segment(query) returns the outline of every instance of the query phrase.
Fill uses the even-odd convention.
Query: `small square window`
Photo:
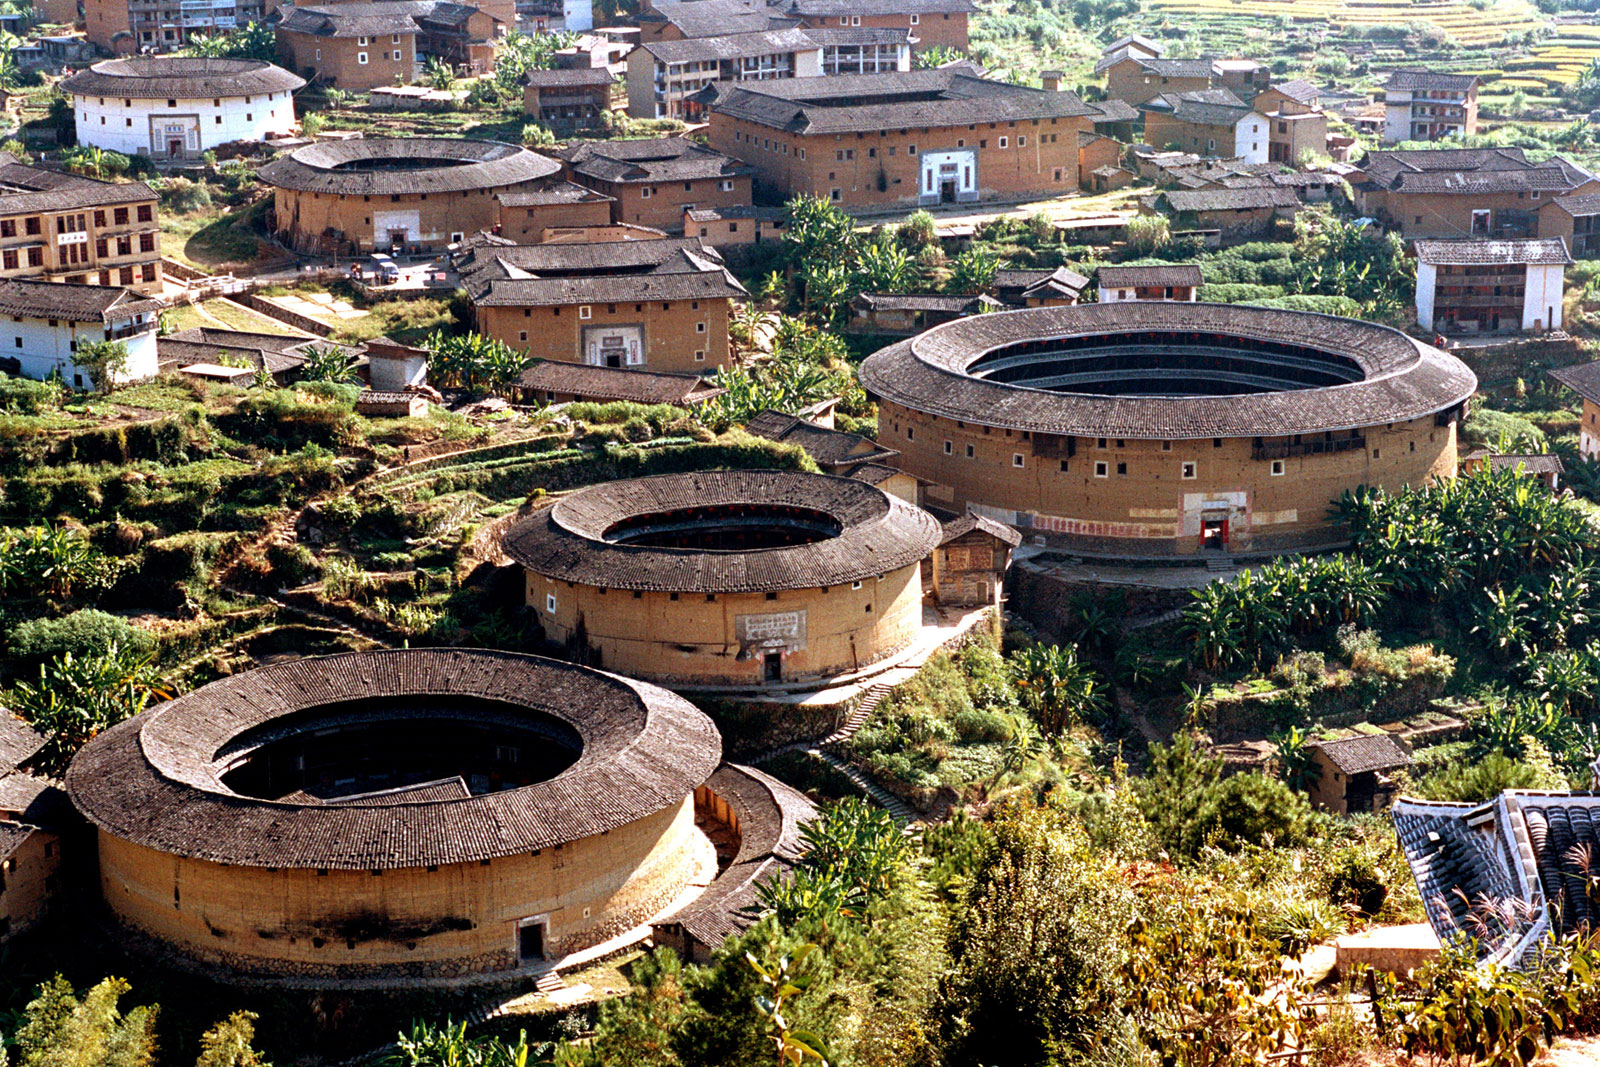
[[[702,334],[707,333],[705,322],[698,322],[696,325],[696,332]]]
[[[579,314],[578,318],[585,320],[590,319],[592,310],[589,305],[583,305],[578,308]]]
[[[1280,476],[1285,473],[1284,460],[1272,460],[1269,473],[1273,476]]]
[[[1098,449],[1105,450],[1108,446],[1108,440],[1105,438],[1098,438],[1096,446]]]
[[[914,430],[912,427],[908,426],[905,431],[906,439],[910,441],[914,440]]]
[[[1094,467],[1094,476],[1098,478],[1104,478],[1108,477],[1109,471],[1109,464],[1105,461],[1096,461]]]
[[[1013,467],[1021,468],[1025,466],[1025,459],[1023,454],[1019,453],[1013,453]]]
[[[947,455],[952,455],[954,451],[953,446],[953,442],[949,440],[945,440],[943,443],[943,452]]]
[[[357,58],[359,65],[367,65],[369,61],[369,57],[367,52],[359,52]]]
[[[1127,473],[1127,466],[1126,462],[1117,462],[1117,472],[1118,476],[1125,476]]]
[[[696,350],[694,353],[693,358],[695,362],[703,362],[705,359],[705,354],[704,350]]]
[[[975,459],[975,446],[971,444],[967,444],[965,447],[965,453],[967,459]]]
[[[1009,146],[1008,138],[1003,136],[998,139],[998,147],[1003,149]]]
[[[546,612],[553,614],[557,611],[557,599],[555,593],[548,593],[546,599]]]
[[[1181,467],[1181,477],[1187,480],[1191,480],[1197,478],[1197,468],[1195,463],[1191,462],[1184,462]]]
[[[1161,441],[1161,450],[1170,452],[1172,449],[1172,444],[1171,440]]]
[[[1069,461],[1065,459],[1059,461],[1060,472],[1065,473],[1069,472]]]
[[[858,590],[862,588],[862,582],[858,580],[853,582],[851,588],[854,590]]]

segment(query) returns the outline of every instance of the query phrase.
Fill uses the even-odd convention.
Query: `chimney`
[[[1059,92],[1061,88],[1061,83],[1064,76],[1062,71],[1056,70],[1046,70],[1041,73],[1041,84],[1044,91],[1051,92]]]

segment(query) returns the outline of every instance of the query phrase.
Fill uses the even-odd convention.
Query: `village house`
[[[1314,742],[1308,745],[1317,771],[1310,789],[1310,799],[1314,806],[1339,815],[1387,810],[1398,790],[1390,775],[1411,765],[1414,760],[1402,743],[1388,733],[1360,734],[1342,739]]]
[[[162,284],[157,194],[143,182],[112,183],[21,164],[12,157],[0,152],[0,278],[37,278],[50,281],[124,286],[145,295],[159,295]]]
[[[498,40],[506,34],[506,24],[478,6],[435,0],[384,0],[380,3],[336,3],[290,8],[276,30],[281,61],[311,81],[356,91],[413,82],[428,59],[437,59],[466,74],[491,71]]]
[[[1097,273],[1097,302],[1101,304],[1132,301],[1190,302],[1198,301],[1198,291],[1205,281],[1199,264],[1159,264],[1144,266],[1102,266]]]
[[[523,403],[610,402],[618,401],[650,405],[665,404],[690,409],[726,392],[694,373],[668,373],[539,359],[522,372],[517,384]]]
[[[1078,134],[1078,170],[1080,187],[1086,191],[1095,192],[1110,191],[1114,180],[1109,173],[1097,180],[1101,172],[1122,170],[1120,162],[1125,145],[1115,139],[1090,131],[1083,131]],[[1127,184],[1136,177],[1131,171],[1124,171],[1127,175]]]
[[[263,21],[275,7],[264,0],[234,0],[228,3],[195,3],[175,10],[169,0],[82,0],[87,39],[104,52],[114,55],[129,55],[140,53],[173,52],[190,43],[195,36],[215,37],[225,35],[240,26]],[[76,7],[71,17],[49,20],[70,23],[76,20]],[[66,11],[63,3],[56,13],[62,16]]]
[[[1147,56],[1134,51],[1130,51],[1098,70],[1105,75],[1108,96],[1137,108],[1159,95],[1207,91],[1217,85],[1217,73],[1214,58],[1174,59]]]
[[[1186,231],[1215,231],[1218,242],[1225,243],[1269,237],[1278,218],[1292,218],[1299,208],[1301,201],[1294,188],[1270,185],[1235,188],[1218,186],[1195,189],[1171,189],[1141,200],[1141,213],[1166,214],[1172,219],[1172,229]]]
[[[1600,192],[1600,180],[1583,168],[1557,155],[1537,164],[1528,160],[1521,148],[1370,151],[1350,179],[1359,213],[1378,219],[1410,241],[1421,238],[1451,239],[1465,237],[1507,239],[1571,235],[1575,225],[1572,214],[1544,211],[1553,199]],[[1548,218],[1554,232],[1546,233],[1541,224]]]
[[[1580,421],[1579,451],[1581,455],[1600,460],[1600,361],[1547,370],[1548,377],[1577,394],[1582,402]]]
[[[708,373],[726,364],[729,357],[728,325],[734,300],[748,296],[715,253],[695,238],[591,244],[477,245],[457,260],[462,282],[471,302],[475,329],[535,358],[669,372]]]
[[[1258,95],[1252,102],[1253,108],[1268,120],[1268,162],[1297,166],[1305,155],[1322,156],[1328,153],[1328,124],[1326,115],[1319,106],[1319,90],[1309,81],[1296,79],[1277,84]]]
[[[943,607],[997,606],[1003,600],[1003,581],[1011,559],[1011,554],[1022,542],[1021,533],[1004,524],[970,511],[943,524],[941,540],[931,555],[931,589],[935,602]]]
[[[48,913],[57,896],[61,851],[62,815],[70,815],[70,804],[56,786],[24,769],[45,745],[45,737],[0,705],[0,944],[36,925]]]
[[[637,17],[643,43],[761,32],[798,27],[904,31],[915,51],[942,48],[963,52],[969,49],[968,18],[976,9],[971,0],[756,0],[645,0]]]
[[[1126,144],[1135,140],[1135,126],[1141,122],[1141,114],[1138,109],[1120,100],[1108,99],[1084,103],[1091,111],[1090,121],[1093,132]],[[1047,91],[1059,91],[1063,86],[1063,75],[1059,72],[1046,71],[1041,76],[1041,86]]]
[[[1228,89],[1165,93],[1152,97],[1139,106],[1145,117],[1145,138],[1151,144],[1171,150],[1191,152],[1199,156],[1237,159],[1247,163],[1264,163],[1268,156],[1268,130],[1266,118]]]
[[[615,80],[607,68],[603,66],[569,69],[533,70],[526,72],[522,77],[524,112],[552,129],[563,130],[599,126],[610,109],[611,91]]]
[[[1417,259],[1415,303],[1417,324],[1446,333],[1543,332],[1562,329],[1565,268],[1574,262],[1561,238],[1509,240],[1417,240],[1415,247]]]
[[[1384,85],[1384,140],[1391,143],[1405,141],[1435,141],[1473,136],[1477,131],[1479,78],[1475,75],[1442,73],[1418,70],[1396,70],[1390,74]]]
[[[752,204],[752,166],[679,136],[631,141],[586,142],[553,151],[563,162],[567,179],[612,198],[611,221],[674,231],[683,225],[683,212],[690,208],[742,207]]]
[[[1524,454],[1501,453],[1485,448],[1475,450],[1462,457],[1460,467],[1463,476],[1486,468],[1496,473],[1509,472],[1538,481],[1544,488],[1553,493],[1559,491],[1560,477],[1566,471],[1560,456],[1552,453]]]
[[[1570,252],[1575,256],[1590,256],[1600,251],[1600,192],[1583,192],[1554,197],[1537,210],[1537,234],[1542,237],[1559,237],[1566,241]]]
[[[1014,307],[1065,306],[1076,304],[1089,284],[1089,279],[1065,266],[1052,269],[1032,268],[1003,268],[996,270],[991,286],[995,297],[1003,303]]]
[[[803,417],[768,408],[749,420],[744,429],[752,435],[777,442],[801,446],[824,473],[869,482],[892,496],[913,504],[917,503],[918,491],[916,478],[895,468],[892,461],[899,453],[863,436],[834,428],[830,422],[822,424],[813,417]]]
[[[905,30],[825,27],[816,29],[796,28],[646,43],[627,57],[628,114],[641,119],[674,118],[696,121],[702,118],[703,103],[696,95],[709,84],[851,74],[871,74],[910,70],[911,48]]]
[[[126,357],[121,367],[113,372],[111,382],[118,384],[151,378],[157,374],[156,317],[163,304],[124,288],[84,284],[66,285],[31,279],[0,279],[0,372],[42,380],[57,372],[65,384],[78,390],[95,387],[93,373],[73,360],[81,342],[117,341],[126,346]]]
[[[572,182],[556,180],[546,188],[497,193],[495,197],[497,207],[496,220],[492,233],[513,244],[542,244],[555,233],[577,227],[606,227],[612,222],[613,198]]]
[[[764,194],[778,200],[804,193],[825,198],[848,209],[1005,199],[1061,193],[1078,187],[1078,133],[1088,128],[1091,111],[1070,91],[1049,92],[981,78],[966,64],[901,73],[716,85],[708,134],[713,148],[751,163]]]
[[[689,236],[697,235],[709,245],[716,247],[755,244],[780,239],[786,227],[787,213],[784,208],[759,206],[687,208],[684,215],[684,233]]]
[[[156,341],[158,368],[162,373],[192,373],[194,368],[224,368],[245,371],[241,377],[247,380],[260,371],[268,373],[278,385],[286,385],[296,380],[312,349],[331,347],[354,359],[360,354],[361,348],[333,345],[322,339],[299,334],[267,334],[202,326],[190,328],[161,336]]]
[[[999,310],[1003,305],[987,295],[868,293],[862,292],[851,301],[851,315],[846,328],[854,333],[910,336],[942,323],[986,311]]]

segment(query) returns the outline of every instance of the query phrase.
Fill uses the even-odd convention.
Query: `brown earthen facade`
[[[1165,441],[1106,438],[1031,438],[1027,432],[988,428],[915,411],[880,400],[879,442],[901,453],[892,462],[923,480],[929,504],[960,511],[972,506],[1029,534],[1116,554],[1194,553],[1208,533],[1229,551],[1288,549],[1336,543],[1342,538],[1329,515],[1330,506],[1345,490],[1362,483],[1392,490],[1456,475],[1456,424],[1429,418],[1303,438],[1225,438]]]
[[[748,174],[682,181],[660,180],[649,182],[609,181],[587,174],[579,173],[568,165],[566,178],[612,198],[610,221],[644,226],[675,232],[682,228],[684,212],[689,209],[749,206],[752,202],[752,180]]]
[[[911,643],[922,624],[920,567],[914,565],[848,585],[738,594],[635,592],[576,584],[529,572],[527,576],[527,602],[537,613],[549,639],[562,643],[580,643],[597,655],[595,666],[668,684],[718,686],[818,680],[849,673],[898,653]],[[764,655],[739,655],[755,630],[778,632],[789,642],[776,666]]]
[[[476,329],[486,336],[499,340],[532,357],[581,363],[591,342],[609,330],[630,336],[642,334],[643,361],[627,365],[652,371],[708,373],[727,364],[729,357],[728,327],[732,312],[732,300],[722,298],[647,302],[570,304],[559,306],[477,306],[474,313]]]
[[[274,226],[280,238],[298,248],[336,248],[355,252],[387,251],[397,243],[403,246],[438,247],[462,240],[466,234],[493,228],[499,217],[498,192],[540,189],[542,180],[464,191],[378,195],[364,195],[313,192],[279,187],[274,190]],[[396,242],[385,227],[385,217],[405,218],[400,225],[407,238]],[[412,235],[420,235],[423,240],[412,242]]]
[[[1061,195],[1076,189],[1079,183],[1078,154],[1079,132],[1091,130],[1089,118],[1080,116],[862,132],[808,134],[774,128],[713,110],[708,131],[711,147],[754,166],[760,188],[782,198],[804,193],[819,196],[849,208],[915,204],[957,198],[956,188],[970,186],[975,192],[960,199],[1005,199],[1037,194]],[[951,163],[965,163],[973,172],[968,180],[947,181],[937,169],[930,182],[924,163],[925,156],[952,153]]]
[[[1105,70],[1108,96],[1136,107],[1161,94],[1200,91],[1212,87],[1211,75],[1189,77],[1156,75],[1149,72],[1137,58],[1128,57]]]
[[[580,227],[607,227],[611,222],[611,202],[603,197],[597,197],[561,202],[546,202],[523,203],[515,193],[498,199],[494,231],[497,235],[523,244],[542,243],[552,230]],[[622,240],[626,237],[601,236],[597,233],[591,236],[593,240]]]
[[[555,957],[592,945],[640,924],[667,905],[693,877],[704,876],[709,846],[694,826],[693,798],[609,832],[536,852],[455,865],[363,871],[232,866],[170,855],[101,832],[98,836],[102,893],[115,918],[187,957],[239,971],[288,976],[454,975],[510,969],[530,957],[520,928],[540,924],[539,956]]]
[[[367,37],[321,36],[279,28],[277,34],[279,62],[285,67],[309,80],[318,79],[324,84],[347,91],[365,91],[375,88],[410,84],[416,79],[419,68],[416,49],[418,34],[414,31]]]
[[[56,833],[0,819],[0,844],[17,840],[8,852],[0,852],[0,943],[36,925],[48,912],[56,895],[56,881],[61,860],[60,841]]]

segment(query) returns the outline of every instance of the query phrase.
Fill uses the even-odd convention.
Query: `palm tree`
[[[1103,703],[1093,673],[1078,660],[1075,649],[1056,646],[1033,645],[1014,653],[1010,665],[1013,682],[1025,697],[1043,733],[1054,737],[1082,721],[1085,716],[1100,709]]]

